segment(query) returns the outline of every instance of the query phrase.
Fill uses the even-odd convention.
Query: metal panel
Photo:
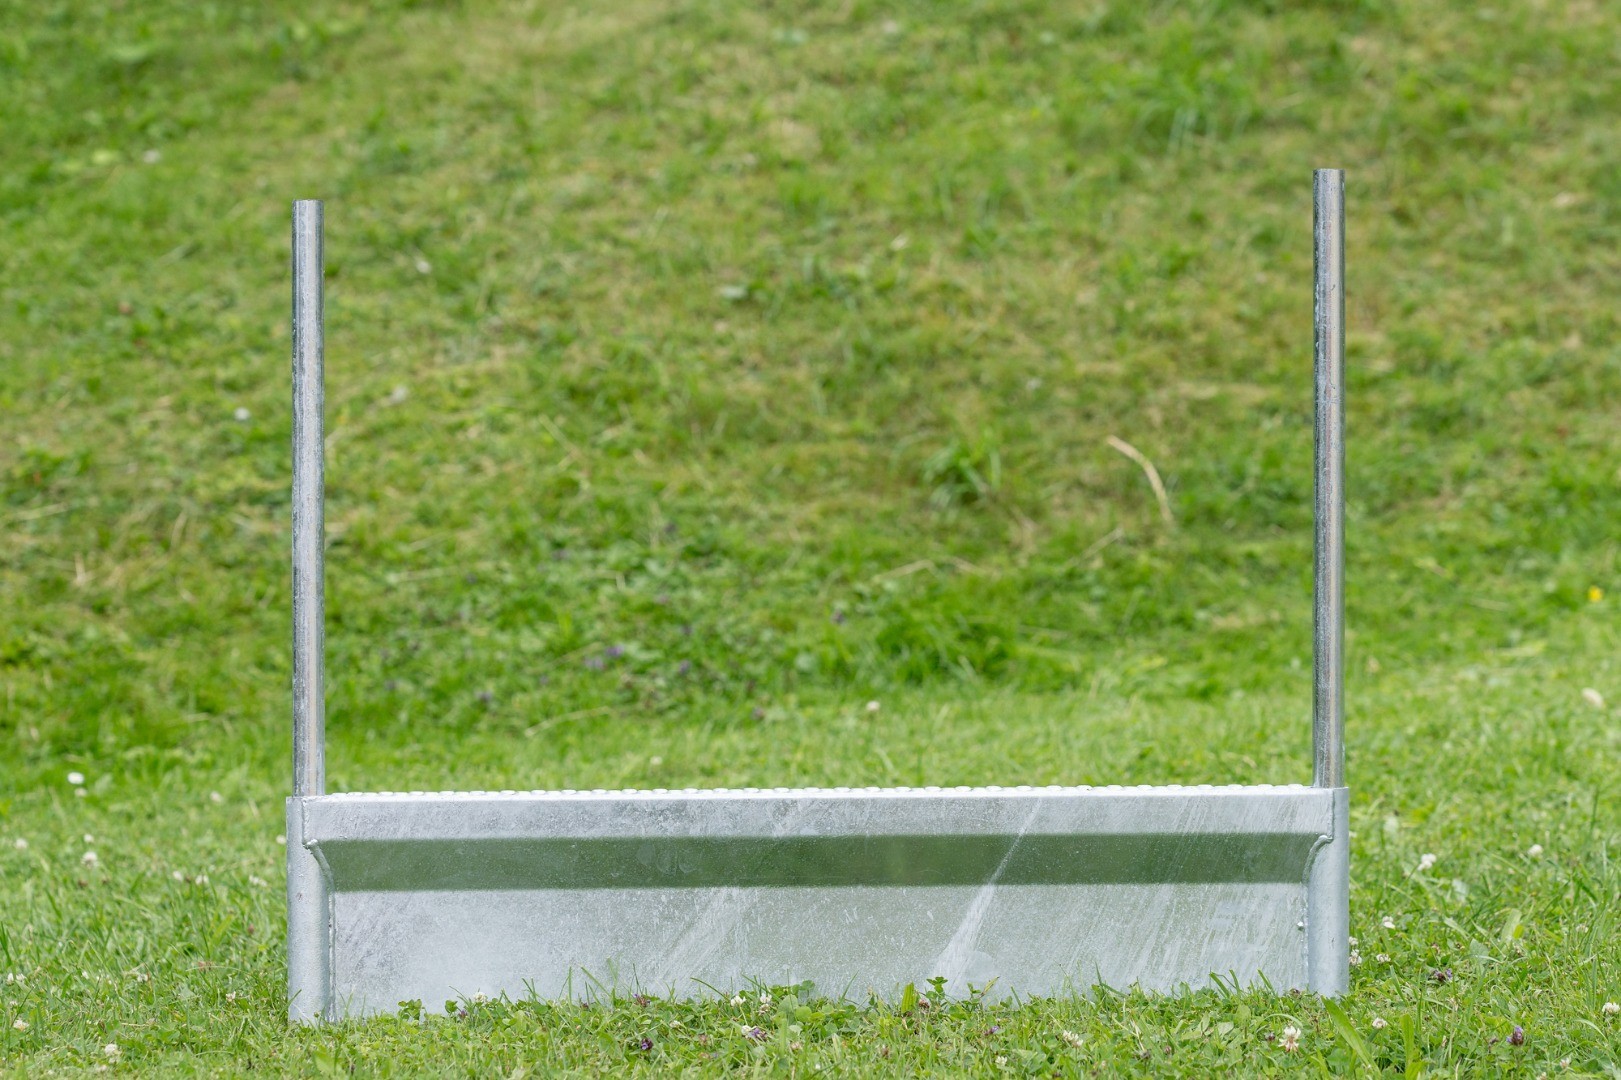
[[[585,998],[611,991],[690,995],[765,983],[813,982],[822,994],[891,996],[906,984],[943,976],[954,993],[993,983],[993,994],[1083,992],[1100,983],[1167,991],[1209,985],[1212,976],[1286,989],[1312,987],[1307,921],[1312,870],[1345,839],[1335,831],[1337,791],[1302,787],[929,789],[335,795],[300,800],[304,844],[323,869],[331,892],[331,1016],[360,1015],[471,994]]]

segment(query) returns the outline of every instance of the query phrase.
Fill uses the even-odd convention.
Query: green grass
[[[0,776],[0,974],[0,1069],[24,1076],[97,1067],[158,1073],[980,1073],[1356,1073],[1616,1075],[1621,1069],[1621,885],[1616,866],[1620,695],[1617,275],[1621,262],[1621,86],[1613,77],[1619,17],[1601,4],[1195,4],[651,2],[188,5],[5,1],[0,18]],[[279,824],[288,775],[288,201],[328,199],[329,767],[332,789],[752,784],[1287,782],[1308,776],[1310,488],[1310,167],[1348,169],[1352,919],[1362,959],[1339,1014],[1312,998],[1232,993],[913,1008],[803,1001],[785,987],[760,1004],[473,1005],[466,1016],[286,1030]],[[1176,524],[1167,529],[1142,473],[1108,438],[1135,445],[1164,475]]]

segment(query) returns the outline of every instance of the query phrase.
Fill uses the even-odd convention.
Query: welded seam
[[[321,849],[319,841],[301,840],[303,846],[314,858],[321,874],[325,912],[324,954],[326,1001],[321,1003],[320,1013],[328,1022],[337,1020],[336,1003],[338,997],[336,982],[337,976],[336,953],[337,949],[336,904],[336,893],[333,874]]]

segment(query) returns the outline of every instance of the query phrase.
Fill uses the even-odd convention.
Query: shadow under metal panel
[[[1133,985],[1166,992],[1222,980],[1338,993],[1334,959],[1345,955],[1343,906],[1311,902],[1345,854],[1344,790],[1300,787],[1102,788],[1019,788],[358,794],[308,797],[289,802],[289,843],[302,845],[326,916],[315,956],[293,958],[316,1016],[343,1017],[391,1011],[402,1001],[489,995],[589,998],[613,992],[688,995],[810,980],[824,994],[892,997],[905,985],[943,976],[955,994],[992,984],[992,994],[1040,995]]]

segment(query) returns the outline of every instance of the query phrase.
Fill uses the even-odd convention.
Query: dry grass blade
[[[1168,496],[1160,476],[1154,464],[1134,446],[1114,435],[1107,436],[1108,445],[1137,464],[1144,471],[1156,499],[1162,519],[1168,528],[1175,528],[1175,520],[1169,504]]]

